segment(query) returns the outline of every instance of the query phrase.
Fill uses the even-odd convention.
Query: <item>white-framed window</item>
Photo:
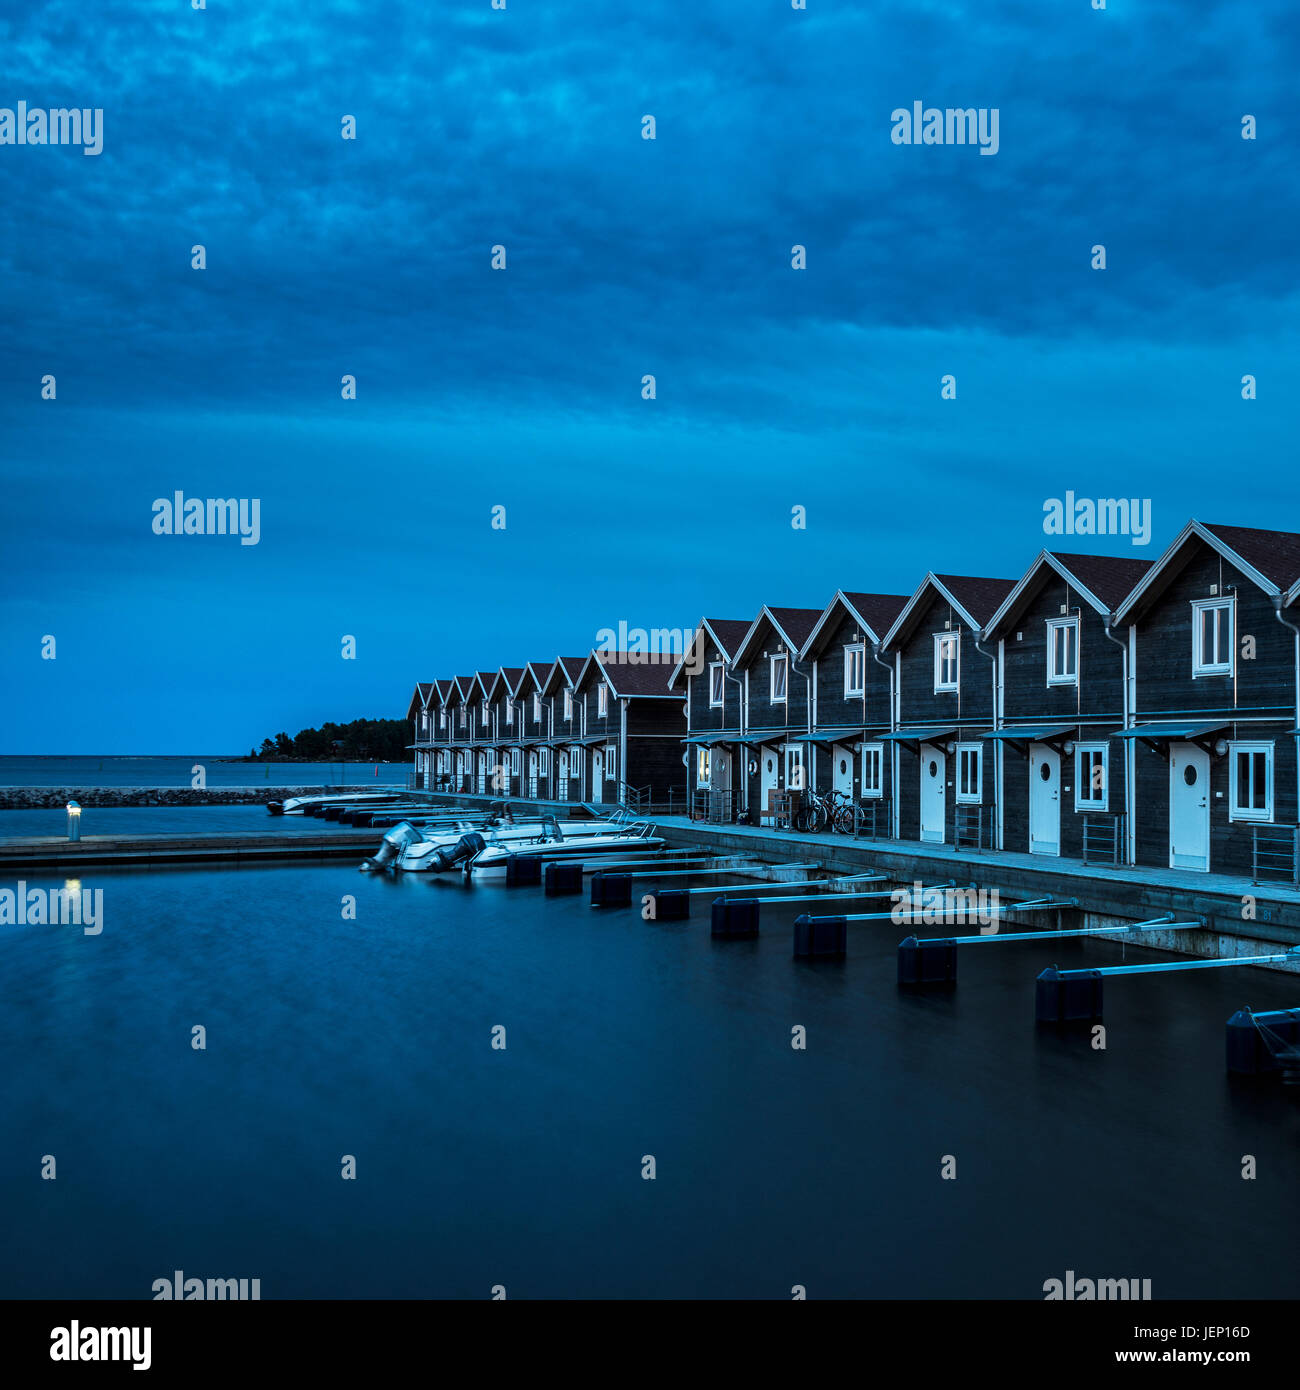
[[[960,653],[959,636],[955,633],[941,633],[934,636],[934,688],[935,692],[959,690],[959,661]]]
[[[1271,821],[1273,817],[1273,782],[1274,748],[1272,742],[1231,742],[1230,747],[1230,821]]]
[[[565,720],[571,720],[573,713],[573,691],[567,688],[564,691],[564,698],[563,707]]]
[[[846,698],[863,695],[865,686],[865,648],[863,644],[852,644],[844,648],[844,693]]]
[[[1103,743],[1076,744],[1075,755],[1075,809],[1079,811],[1106,811],[1108,807],[1108,746]]]
[[[518,777],[521,775],[521,750],[517,748],[510,749],[510,771],[513,776]]]
[[[439,710],[439,728],[446,729],[446,713],[445,709]]]
[[[481,726],[486,728],[489,724],[490,711],[488,706],[485,702],[481,707]]]
[[[770,703],[785,703],[787,688],[787,658],[785,654],[770,656]]]
[[[864,798],[880,798],[883,794],[883,747],[879,744],[864,744],[862,752],[861,790]]]
[[[1231,674],[1233,670],[1234,632],[1234,604],[1232,599],[1209,599],[1192,601],[1193,637],[1193,676],[1220,674]]]
[[[702,746],[697,749],[696,763],[697,771],[697,787],[709,787],[711,780],[711,749]]]
[[[462,728],[466,727],[468,720],[468,710],[466,706],[462,705],[459,712],[460,714],[459,723]]]
[[[512,700],[507,699],[504,706],[505,710],[505,722],[507,727],[513,726],[513,715],[514,705]]]
[[[597,711],[598,717],[606,717],[608,710],[608,687],[602,683],[597,687]]]
[[[542,717],[542,709],[540,692],[534,692],[532,698],[532,717],[535,722],[540,722]]]
[[[549,772],[549,750],[545,748],[538,749],[538,767],[539,775],[546,776]]]
[[[804,753],[804,745],[800,743],[791,743],[786,745],[786,788],[793,791],[800,791],[806,788]]]
[[[982,744],[957,744],[957,780],[956,801],[960,803],[980,803],[982,793]]]
[[[1075,685],[1078,681],[1079,620],[1075,618],[1047,620],[1047,685]]]
[[[617,778],[617,745],[605,745],[604,774],[606,778],[612,780]]]
[[[722,662],[717,662],[709,664],[709,707],[719,707],[723,705],[724,687],[724,667]]]

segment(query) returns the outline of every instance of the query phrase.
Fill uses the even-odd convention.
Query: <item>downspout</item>
[[[806,672],[800,670],[792,652],[787,657],[789,669],[804,679],[806,687],[805,712],[806,731],[810,740],[803,746],[807,761],[811,762],[813,757],[811,740],[812,726],[812,679]],[[813,791],[812,780],[809,775],[810,770],[801,759],[801,768],[805,784],[801,791],[809,792]],[[789,720],[788,713],[789,705],[787,688],[786,718],[787,736],[788,738]]]
[[[724,680],[732,680],[738,687],[738,727],[742,740],[747,731],[747,710],[744,695],[744,683],[741,678],[732,674],[733,661],[729,659],[723,663]],[[739,808],[746,816],[749,812],[748,793],[749,778],[748,765],[748,745],[742,741],[738,745],[740,790],[743,806]],[[737,769],[733,767],[732,771],[733,797],[736,792]],[[724,696],[723,719],[724,726],[726,721]]]
[[[882,643],[876,642],[871,644],[871,657],[887,671],[889,698],[889,730],[892,734],[897,728],[896,710],[895,671],[893,665],[881,658]],[[894,832],[898,803],[897,772],[898,745],[891,739],[890,746],[891,764],[890,787],[891,792],[890,831]],[[864,700],[865,698],[865,674],[864,676]]]
[[[1133,739],[1124,739],[1125,781],[1125,817],[1126,825],[1125,848],[1125,864],[1132,865],[1135,861],[1135,855],[1131,851],[1136,831],[1133,817],[1135,802],[1134,774],[1136,759],[1136,751]],[[1122,711],[1123,727],[1127,729],[1131,727],[1128,644],[1113,635],[1111,629],[1115,614],[1108,614],[1103,625],[1103,631],[1106,637],[1120,647],[1122,655]]]
[[[996,654],[984,650],[980,643],[979,634],[973,634],[972,641],[975,649],[992,663],[991,676],[992,708],[994,730],[1000,728],[999,707],[999,687],[1000,665]],[[998,755],[995,759],[994,766],[995,817],[999,815],[1002,802],[1002,762],[999,741],[994,741],[998,746]],[[1000,851],[1003,845],[992,832],[989,839],[997,841],[996,848]],[[960,765],[956,771],[960,780]]]
[[[1284,596],[1280,594],[1273,598],[1275,615],[1280,623],[1291,630],[1295,635],[1295,668],[1294,681],[1296,693],[1296,729],[1300,731],[1300,627],[1283,617]],[[1300,765],[1300,732],[1293,739],[1298,767]],[[1293,865],[1300,866],[1300,849],[1293,851]],[[1273,812],[1276,814],[1276,798]],[[1300,809],[1296,818],[1300,821]],[[1276,773],[1273,780],[1276,786]]]

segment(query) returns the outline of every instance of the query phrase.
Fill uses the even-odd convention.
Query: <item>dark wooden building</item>
[[[1191,521],[1146,574],[1116,612],[1116,620],[1127,628],[1131,727],[1121,732],[1131,789],[1127,807],[1133,853],[1136,864],[1250,875],[1254,842],[1285,848],[1293,842],[1297,816],[1296,736],[1299,658],[1295,614],[1286,601],[1300,577],[1300,534]]]
[[[750,822],[770,825],[773,793],[784,790],[803,791],[809,786],[808,749],[812,672],[801,664],[797,656],[824,610],[763,606],[739,645],[733,663],[733,673],[743,681],[746,809]]]
[[[538,770],[541,765],[539,750],[547,748],[550,736],[549,707],[542,693],[542,688],[553,665],[552,660],[539,660],[526,663],[514,687],[515,718],[517,727],[515,746],[520,750],[521,779],[519,795],[532,799],[548,799],[548,786]]]
[[[1133,558],[1042,551],[985,627],[982,645],[997,652],[999,667],[998,704],[993,727],[986,735],[985,774],[994,815],[995,842],[1000,849],[1081,858],[1087,827],[1089,856],[1125,862],[1124,833],[1125,778],[1122,748],[1112,745],[1112,735],[1126,726],[1125,635],[1110,630],[1111,616],[1149,569],[1151,562]]]
[[[580,802],[583,798],[584,749],[582,743],[582,705],[576,694],[576,683],[587,657],[559,657],[553,663],[540,691],[548,709],[550,737],[544,749],[546,774],[553,799]]]
[[[922,581],[885,636],[880,655],[894,663],[894,730],[881,736],[892,756],[893,830],[895,837],[933,843],[993,845],[994,778],[984,776],[984,735],[992,728],[997,653],[981,645],[982,629],[1015,586],[1015,580],[930,573]]]
[[[408,705],[407,719],[412,723],[413,742],[408,751],[413,751],[412,785],[417,789],[426,789],[431,786],[431,779],[434,763],[435,730],[431,718],[430,703],[435,691],[435,684],[431,682],[419,682],[416,686]]]
[[[746,748],[743,742],[743,681],[730,673],[733,659],[752,623],[746,619],[702,618],[690,644],[669,678],[668,689],[683,699],[686,719],[685,787],[691,815],[726,823],[731,821],[743,797]]]

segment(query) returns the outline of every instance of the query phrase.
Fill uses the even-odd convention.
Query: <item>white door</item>
[[[770,804],[771,793],[779,786],[778,771],[778,756],[775,748],[765,746],[760,749],[759,757],[760,765],[760,823],[771,825]]]
[[[1170,866],[1204,871],[1209,869],[1210,810],[1209,803],[1210,758],[1207,752],[1190,743],[1170,742]]]
[[[594,748],[592,754],[592,779],[590,797],[595,802],[602,802],[604,795],[603,781],[604,775],[604,756],[602,748]]]
[[[558,799],[567,800],[569,796],[569,755],[567,751],[561,751],[558,756]]]
[[[728,751],[719,745],[711,749],[709,763],[710,787],[714,790],[724,791],[731,788],[731,776],[730,755]]]
[[[1057,752],[1043,744],[1031,743],[1029,747],[1029,846],[1031,854],[1060,855],[1060,791],[1061,785],[1060,758]]]
[[[943,751],[932,745],[922,743],[920,749],[920,840],[924,842],[943,843],[945,836],[945,806],[946,756]]]
[[[535,797],[540,796],[540,790],[538,784],[538,755],[536,751],[530,751],[528,757],[528,775],[529,781],[527,791],[528,796]]]
[[[832,763],[832,777],[834,790],[850,797],[853,793],[854,777],[853,751],[846,745],[836,745],[831,749]]]
[[[477,754],[477,788],[478,794],[482,795],[486,793],[487,771],[487,757],[485,753],[481,752]]]

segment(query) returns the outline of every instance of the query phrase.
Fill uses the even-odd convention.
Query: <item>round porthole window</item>
[[[766,762],[766,772],[770,775],[774,769],[774,761],[770,758]]]
[[[932,759],[928,765],[928,775],[932,778],[936,778],[938,770],[936,761]]]
[[[1040,766],[1040,777],[1044,782],[1051,780],[1052,772],[1051,766],[1044,761]]]
[[[1190,787],[1195,785],[1198,774],[1195,765],[1189,763],[1185,768],[1183,775],[1185,783]]]
[[[839,764],[839,770],[842,775],[848,771],[848,765],[845,759],[841,758]]]

